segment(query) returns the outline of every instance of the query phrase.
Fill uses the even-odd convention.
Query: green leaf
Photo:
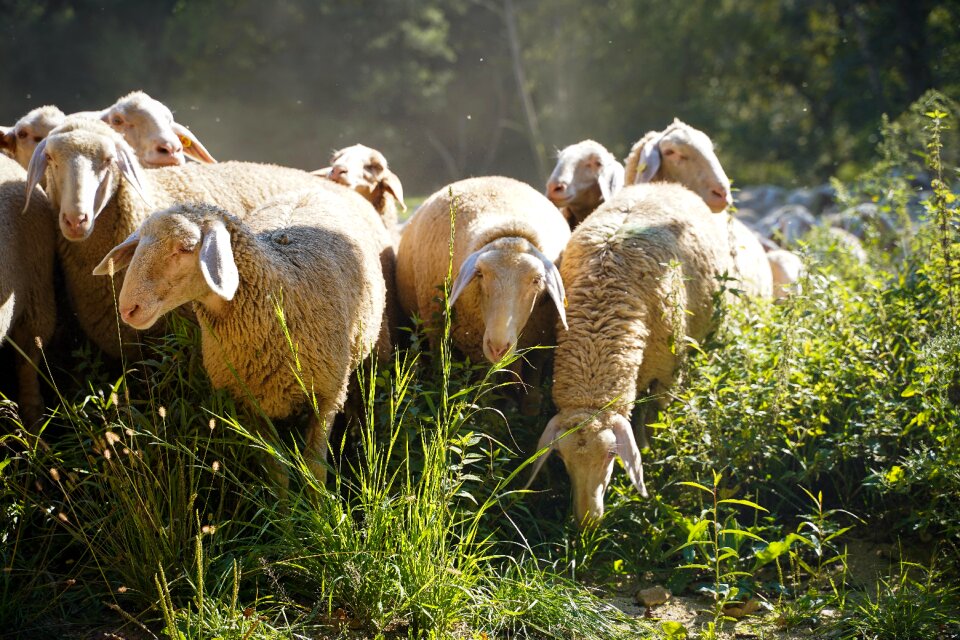
[[[901,394],[901,398],[908,398],[917,395],[918,389],[911,383]]]
[[[713,490],[701,484],[694,482],[686,481],[682,481],[677,484],[693,487],[700,489],[712,495],[713,494]]]
[[[685,627],[682,623],[675,621],[661,621],[660,626],[666,640],[687,640],[688,636],[688,633]]]
[[[728,534],[732,534],[746,537],[762,542],[766,542],[765,540],[756,534],[745,530],[739,529],[723,529],[719,532],[721,535]]]
[[[732,504],[736,504],[750,507],[763,512],[768,512],[767,509],[753,502],[747,500],[730,498],[728,499],[723,499],[718,501],[718,504],[723,503]]]

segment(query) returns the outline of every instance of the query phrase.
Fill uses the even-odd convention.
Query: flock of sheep
[[[450,264],[451,217],[455,217],[450,305],[452,342],[468,358],[497,362],[517,348],[555,344],[553,400],[559,412],[545,426],[538,447],[559,453],[571,477],[576,521],[598,519],[617,456],[637,489],[646,496],[640,450],[629,417],[637,398],[650,394],[661,402],[675,378],[681,343],[702,340],[712,328],[714,299],[722,293],[724,273],[748,296],[786,296],[799,277],[801,262],[792,252],[765,249],[754,233],[726,211],[731,202],[730,184],[707,135],[679,121],[636,142],[624,167],[603,146],[588,140],[564,149],[543,193],[506,176],[470,178],[447,185],[428,198],[403,227],[397,223],[397,209],[405,209],[401,184],[380,152],[358,144],[333,154],[331,166],[312,173],[273,165],[233,161],[217,163],[193,133],[175,121],[169,108],[141,92],[133,92],[102,111],[65,115],[53,106],[34,109],[12,127],[1,129],[0,184],[0,335],[13,341],[26,355],[18,365],[19,405],[24,425],[42,420],[43,404],[35,369],[42,344],[55,330],[54,267],[59,260],[69,303],[84,333],[110,357],[134,356],[139,333],[163,333],[163,315],[190,302],[201,331],[203,363],[212,382],[275,419],[294,415],[308,400],[290,369],[291,354],[275,309],[281,308],[299,360],[300,376],[320,404],[307,429],[305,454],[320,482],[325,478],[328,425],[343,407],[351,374],[365,358],[389,356],[400,324],[416,314],[435,343],[444,316],[443,286]],[[527,367],[522,376],[536,394],[540,367]]]

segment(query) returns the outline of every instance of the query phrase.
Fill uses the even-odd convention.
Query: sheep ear
[[[639,163],[639,167],[643,167],[642,171],[636,179],[635,184],[651,182],[659,170],[661,165],[661,155],[659,146],[662,138],[657,139],[645,145],[641,153]]]
[[[629,421],[621,414],[615,414],[613,421],[613,431],[616,438],[616,448],[617,454],[621,459],[632,483],[642,497],[649,497],[644,481],[641,455],[633,433],[633,428]]]
[[[176,122],[172,122],[172,127],[175,134],[179,137],[184,149],[184,154],[193,158],[201,162],[213,164],[217,162],[207,150],[197,137],[186,127]]]
[[[6,151],[12,154],[15,150],[16,142],[16,138],[12,127],[0,126],[0,150]]]
[[[47,167],[47,159],[45,150],[48,140],[46,137],[37,146],[34,151],[27,169],[26,196],[23,212],[28,208],[34,188],[38,186],[46,171]]]
[[[380,183],[386,191],[392,193],[403,211],[407,210],[403,197],[402,185],[397,175],[390,171],[385,169]]]
[[[532,247],[534,254],[540,259],[544,266],[545,270],[545,283],[547,291],[555,306],[564,329],[568,329],[565,312],[565,308],[567,303],[563,284],[561,276],[555,264],[546,256],[534,247]]]
[[[546,448],[546,451],[538,457],[535,463],[524,489],[528,489],[542,468],[550,454],[556,447],[555,442],[559,435],[559,415],[556,415],[549,420],[540,437],[537,446],[537,451],[539,452]]]
[[[92,115],[92,117],[97,118],[109,125],[113,126],[111,122],[111,114],[112,110],[110,107],[99,112],[85,112],[83,113]]]
[[[93,208],[95,220],[100,214],[107,204],[114,192],[113,185],[114,178],[112,172],[106,172],[106,176],[99,185],[95,194],[94,204]]]
[[[624,182],[624,169],[623,165],[614,159],[609,159],[604,164],[598,179],[601,193],[605,202],[609,202],[623,186]]]
[[[199,258],[201,271],[205,280],[214,293],[228,301],[234,297],[239,285],[239,275],[232,250],[229,233],[221,220],[214,220],[209,223],[203,234]]]
[[[92,274],[96,276],[111,275],[127,267],[130,263],[140,240],[139,230],[136,230],[121,243],[109,251],[103,259],[94,269]],[[113,264],[111,269],[110,264],[111,260]]]
[[[149,208],[151,204],[146,196],[143,181],[142,171],[139,163],[136,159],[128,146],[124,143],[118,142],[115,147],[116,151],[116,161],[121,174],[133,188]]]
[[[460,266],[458,273],[453,283],[449,299],[449,307],[452,308],[454,304],[466,287],[473,279],[477,272],[476,265],[480,256],[487,251],[486,247],[481,249],[469,255]]]
[[[326,168],[319,169],[311,172],[311,174],[320,177],[329,179],[329,176],[332,171],[332,167],[324,167]]]

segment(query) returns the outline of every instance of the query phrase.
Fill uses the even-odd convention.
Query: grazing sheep
[[[450,305],[456,309],[451,330],[454,343],[464,354],[476,361],[485,358],[495,363],[517,346],[525,347],[553,343],[555,315],[565,318],[563,286],[555,264],[571,233],[559,212],[546,198],[526,184],[504,177],[480,177],[455,182],[430,196],[412,217],[401,239],[398,253],[397,280],[401,306],[408,315],[415,313],[432,329],[436,329],[436,317],[443,309],[440,290],[448,271],[451,210],[456,214],[453,266],[454,280],[450,294]],[[552,304],[544,303],[544,292],[551,298]]]
[[[370,202],[381,216],[384,225],[392,234],[396,234],[398,218],[398,204],[402,211],[406,211],[401,183],[398,177],[389,169],[386,158],[381,152],[361,144],[357,144],[334,152],[330,160],[331,166],[311,173],[339,183],[356,191]]]
[[[283,192],[311,188],[332,191],[348,191],[342,186],[317,179],[306,172],[277,166],[238,162],[187,165],[142,171],[129,146],[119,134],[101,121],[70,117],[38,145],[28,172],[28,198],[42,177],[46,176],[46,190],[54,210],[59,212],[61,235],[58,239],[58,249],[68,293],[82,329],[105,352],[114,357],[121,356],[121,343],[135,343],[136,334],[125,327],[118,338],[114,301],[114,288],[109,280],[92,277],[91,271],[108,251],[135,230],[146,216],[155,209],[185,202],[212,202],[242,216],[268,199]]]
[[[174,121],[172,113],[168,107],[141,91],[136,91],[120,98],[112,105],[100,111],[88,111],[71,114],[76,117],[103,120],[121,134],[134,150],[142,166],[150,168],[185,164],[187,155],[201,162],[212,163],[216,162],[196,136],[187,128]],[[67,116],[55,106],[44,106],[31,111],[10,128],[1,127],[0,148],[14,157],[26,169],[36,146],[55,128],[64,122]]]
[[[560,209],[572,229],[578,225],[603,202],[611,199],[624,184],[624,168],[608,150],[600,144],[592,140],[585,140],[562,149],[559,154],[557,163],[546,185],[546,196]]]
[[[612,473],[614,458],[619,456],[639,493],[646,495],[640,454],[629,418],[636,398],[651,389],[657,394],[671,387],[682,351],[674,352],[689,338],[700,342],[712,328],[713,299],[720,287],[716,276],[725,269],[726,257],[715,227],[702,224],[710,212],[703,200],[687,188],[672,184],[630,185],[603,205],[572,233],[560,267],[569,302],[567,313],[568,330],[559,333],[554,363],[553,400],[559,411],[547,424],[537,447],[559,451],[571,478],[576,522],[599,518],[603,512],[603,496]],[[548,456],[542,455],[533,470],[534,477]]]
[[[722,212],[732,204],[730,183],[714,151],[713,144],[707,135],[675,118],[672,124],[662,131],[650,131],[634,144],[625,162],[625,184],[653,182],[672,182],[681,184],[700,195],[714,213]]]
[[[11,127],[0,127],[0,149],[12,156],[26,170],[35,148],[53,129],[61,124],[66,116],[56,106],[48,105],[31,110]]]
[[[676,119],[662,132],[649,132],[634,145],[626,161],[626,183],[670,182],[682,185],[700,196],[713,213],[724,215],[709,217],[708,224],[726,228],[725,237],[729,247],[727,272],[739,281],[741,287],[748,295],[768,297],[773,295],[772,271],[763,247],[749,228],[724,210],[732,203],[730,182],[715,153],[710,138],[702,132]]]
[[[26,172],[11,158],[0,157],[0,280],[0,341],[8,337],[28,356],[26,360],[17,353],[17,376],[19,384],[19,406],[24,425],[32,426],[41,420],[43,407],[36,367],[41,353],[37,340],[48,342],[54,330],[56,309],[53,283],[55,231],[53,218],[48,201],[41,193],[34,196],[27,212],[23,213],[25,201],[24,192]]]
[[[303,384],[315,397],[319,410],[311,417],[306,434],[305,456],[317,480],[324,481],[328,428],[344,403],[351,373],[370,354],[380,332],[385,300],[385,284],[378,259],[382,245],[389,241],[373,209],[355,193],[325,189],[284,194],[245,216],[245,221],[211,204],[182,204],[151,214],[129,238],[110,251],[93,273],[103,275],[110,273],[110,261],[115,269],[128,268],[118,300],[122,321],[137,329],[148,329],[165,313],[192,300],[200,326],[204,366],[215,387],[228,389],[232,395],[273,419],[287,418],[309,401],[292,370],[296,359]],[[296,352],[292,354],[274,310],[280,304]]]

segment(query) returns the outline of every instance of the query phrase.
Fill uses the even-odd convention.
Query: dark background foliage
[[[956,99],[960,85],[960,3],[949,1],[886,2],[879,0],[692,0],[685,2],[629,0],[589,3],[560,0],[325,0],[151,0],[0,0],[0,122],[9,125],[35,105],[55,103],[68,112],[104,107],[136,87],[170,104],[180,121],[195,129],[218,159],[263,160],[307,168],[323,167],[331,150],[360,141],[383,149],[411,193],[424,193],[466,175],[504,173],[540,185],[552,163],[552,150],[590,136],[622,156],[647,129],[661,128],[676,115],[709,132],[718,143],[722,159],[737,184],[768,181],[791,185],[854,175],[875,148],[881,113],[899,113],[933,86]]]

